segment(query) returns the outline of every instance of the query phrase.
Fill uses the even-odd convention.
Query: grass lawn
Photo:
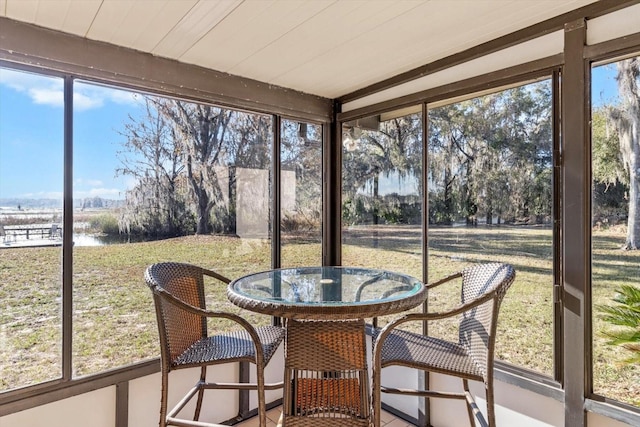
[[[182,261],[209,267],[231,278],[270,268],[270,242],[219,236],[190,236],[160,241],[92,247],[74,247],[73,371],[76,376],[94,373],[155,357],[160,353],[151,294],[143,280],[143,270],[151,263],[163,261]],[[550,376],[553,371],[552,260],[551,232],[544,228],[430,228],[428,239],[429,279],[433,280],[477,262],[504,261],[513,264],[517,272],[517,279],[504,301],[500,317],[496,354],[501,359]],[[53,379],[59,377],[61,362],[61,252],[59,248],[21,248],[0,250],[0,371],[0,391]],[[419,228],[379,227],[376,232],[365,228],[351,228],[345,231],[343,246],[343,265],[385,268],[422,277],[422,246]],[[624,237],[619,232],[594,232],[593,245],[593,303],[609,303],[616,287],[623,283],[637,283],[640,276],[640,252],[623,251],[619,249]],[[640,404],[640,367],[619,365],[626,355],[620,349],[606,345],[599,333],[605,326],[594,314],[594,388],[596,392],[632,404]],[[282,249],[287,266],[318,264],[320,249],[319,243],[289,242]],[[271,322],[269,318],[239,309],[227,301],[225,285],[210,283],[207,289],[208,307],[239,312],[255,324]],[[457,288],[430,295],[430,311],[453,305],[459,298]],[[444,324],[430,327],[430,333],[450,336],[454,325]]]

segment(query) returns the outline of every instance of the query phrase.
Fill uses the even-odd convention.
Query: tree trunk
[[[196,173],[193,169],[191,158],[191,156],[188,156],[187,165],[187,175],[196,199],[196,214],[197,218],[196,233],[198,235],[209,234],[211,231],[210,215],[212,206],[210,202],[209,194],[205,188],[203,174]]]
[[[631,250],[629,249],[636,250],[640,249],[640,169],[640,162],[638,162],[634,175],[631,179],[629,195],[629,210],[627,235],[624,249]],[[640,159],[640,152],[635,158]]]
[[[378,210],[379,202],[379,176],[375,175],[373,178],[373,201],[374,203],[372,211],[372,218],[374,226],[379,224],[379,208]]]
[[[493,211],[491,207],[489,207],[486,212],[486,225],[491,225],[493,221]]]
[[[625,162],[628,163],[629,179],[629,200],[627,232],[626,240],[623,248],[629,250],[636,250],[640,249],[640,134],[640,110],[636,110],[636,118],[630,118],[633,124],[620,132],[620,144],[625,146],[626,156]]]
[[[379,248],[379,231],[378,227],[376,227],[379,223],[379,208],[378,210],[379,202],[379,175],[376,174],[373,179],[373,194],[374,206],[372,211],[373,217],[373,225],[374,223],[372,241],[373,248]]]
[[[205,189],[201,188],[196,191],[198,195],[197,200],[197,223],[196,234],[201,235],[210,234],[212,230],[211,224],[210,217],[212,206],[210,200],[209,195]]]
[[[640,77],[640,58],[636,57],[618,62],[618,73],[617,78],[619,91],[622,99],[622,107],[612,107],[609,114],[619,133],[619,139],[620,149],[624,166],[629,175],[629,202],[627,236],[623,249],[635,250],[640,249],[640,92],[637,81]]]
[[[443,198],[444,204],[443,208],[444,208],[442,223],[446,225],[452,225],[454,217],[453,208],[453,197],[452,193],[453,191],[452,186],[454,178],[450,178],[451,174],[449,167],[445,170],[444,183],[444,191]]]

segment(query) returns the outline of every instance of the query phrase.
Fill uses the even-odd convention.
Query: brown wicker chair
[[[170,425],[193,426],[219,425],[198,422],[205,389],[217,389],[258,390],[258,410],[261,427],[266,427],[265,389],[282,388],[283,383],[264,384],[264,369],[284,337],[284,329],[274,326],[255,327],[241,317],[232,313],[207,310],[205,304],[204,285],[205,275],[227,284],[231,281],[214,271],[187,264],[167,262],[150,265],[145,272],[145,279],[153,294],[160,339],[162,384],[160,418],[159,427]],[[238,362],[250,362],[256,365],[257,381],[253,383],[214,383],[206,381],[206,366],[211,365]],[[169,371],[194,367],[201,367],[199,381],[172,410],[167,413],[167,403]],[[241,326],[240,330],[217,335],[207,336],[207,320],[211,318],[228,319]],[[179,418],[178,414],[197,393],[197,401],[193,421]]]
[[[367,366],[365,332],[364,320],[334,321],[310,321],[287,319],[287,338],[285,342],[285,378],[283,412],[284,425],[288,427],[366,427],[370,426],[369,388]]]
[[[474,427],[474,415],[482,425],[486,427],[487,423],[478,408],[468,386],[468,380],[484,382],[486,394],[488,426],[495,426],[493,383],[493,365],[496,328],[499,309],[503,297],[515,278],[515,270],[508,264],[489,263],[470,267],[427,286],[427,290],[462,277],[461,304],[449,311],[438,313],[416,313],[408,314],[374,331],[373,380],[373,396],[374,426],[380,427],[381,392],[436,398],[452,398],[466,400],[469,420]],[[381,369],[392,365],[396,365],[458,377],[462,379],[464,392],[457,393],[428,390],[410,390],[385,387],[381,385]],[[448,318],[454,316],[460,316],[458,342],[451,342],[399,329],[396,327],[411,321],[425,321]]]

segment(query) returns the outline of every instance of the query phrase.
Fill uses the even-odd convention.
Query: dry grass
[[[154,242],[94,247],[74,247],[73,375],[85,375],[155,357],[158,353],[157,334],[151,296],[142,279],[144,268],[151,263],[162,261],[183,261],[210,267],[231,278],[269,268],[271,251],[268,241],[215,236],[191,236]],[[552,261],[551,232],[546,228],[490,228],[435,228],[430,230],[428,243],[429,279],[433,280],[477,262],[508,261],[517,269],[517,278],[504,303],[500,318],[497,355],[502,359],[550,376],[553,370]],[[3,309],[0,313],[0,389],[7,389],[53,379],[59,375],[61,362],[61,248],[0,249],[0,299]],[[422,277],[422,245],[419,229],[404,227],[380,227],[375,234],[371,229],[353,228],[344,232],[343,265],[385,268]],[[594,235],[593,294],[594,303],[608,303],[617,285],[640,277],[640,253],[619,251],[621,234],[613,232],[598,232]],[[633,404],[640,404],[640,368],[617,365],[625,357],[620,350],[607,346],[597,333],[604,326],[595,318],[594,380],[596,392]],[[300,242],[293,240],[284,244],[282,258],[285,265],[314,265],[320,262],[320,244],[307,240]],[[208,287],[208,302],[211,307],[241,312],[226,300],[225,287],[212,284]],[[453,304],[459,298],[457,288],[431,295],[430,308],[437,309]],[[454,327],[450,324],[432,326],[431,333],[450,335]],[[241,313],[255,323],[268,323],[268,318],[248,312]]]

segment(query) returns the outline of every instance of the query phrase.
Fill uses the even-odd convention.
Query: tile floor
[[[414,427],[414,425],[402,420],[396,418],[392,415],[383,411],[381,417],[381,426],[386,427]],[[281,413],[281,407],[271,409],[267,413],[267,427],[276,427]],[[257,417],[255,417],[236,425],[238,427],[258,427],[258,421]]]

